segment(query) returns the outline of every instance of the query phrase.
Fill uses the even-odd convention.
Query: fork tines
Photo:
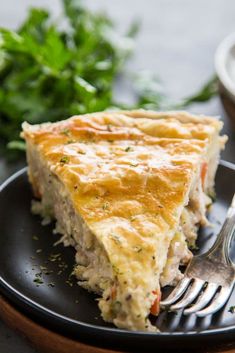
[[[184,314],[187,315],[194,313],[199,317],[203,317],[207,315],[212,314],[219,310],[227,301],[230,295],[233,288],[233,284],[228,287],[224,287],[215,283],[211,282],[207,282],[201,279],[197,278],[190,278],[185,276],[178,284],[171,293],[165,300],[161,301],[161,306],[165,308],[167,307],[170,311],[176,311],[182,309]]]

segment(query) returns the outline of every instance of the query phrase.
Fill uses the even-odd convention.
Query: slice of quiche
[[[28,172],[35,196],[41,200],[33,206],[34,211],[45,217],[56,220],[56,231],[62,234],[62,240],[65,246],[72,245],[76,250],[76,262],[75,273],[81,286],[100,295],[99,306],[104,320],[114,323],[117,327],[133,330],[156,330],[149,320],[149,314],[158,315],[162,286],[176,283],[180,276],[179,265],[188,261],[192,255],[187,244],[193,244],[196,238],[198,227],[206,224],[206,208],[212,202],[209,196],[213,193],[214,178],[219,159],[219,154],[227,138],[219,136],[222,124],[218,119],[202,116],[193,116],[183,112],[158,113],[145,111],[122,111],[110,113],[106,112],[75,116],[67,120],[56,123],[48,123],[32,126],[24,122],[22,135],[27,144]]]

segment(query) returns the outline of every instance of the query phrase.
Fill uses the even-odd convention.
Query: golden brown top
[[[141,117],[137,119],[130,116],[131,112],[127,115],[123,113],[99,113],[81,116],[76,116],[62,122],[51,124],[45,124],[33,126],[25,125],[24,132],[24,137],[30,140],[39,147],[44,159],[49,162],[53,170],[62,180],[66,180],[66,185],[72,185],[74,194],[81,195],[85,202],[85,208],[87,213],[89,203],[87,199],[93,198],[92,203],[93,207],[103,201],[111,203],[119,197],[127,198],[134,194],[137,198],[136,189],[145,195],[141,202],[149,211],[154,204],[154,213],[163,195],[166,203],[166,195],[163,188],[172,188],[173,185],[167,185],[169,178],[172,182],[176,179],[181,181],[198,161],[197,157],[203,153],[209,139],[215,131],[215,126],[218,126],[218,121],[212,120],[212,125],[192,122],[182,123],[174,117],[166,118],[160,115],[157,120],[148,119]],[[95,212],[95,219],[90,213],[85,217],[94,220],[101,219],[107,214],[111,215],[110,207],[103,205],[101,212]],[[119,216],[128,213],[128,209],[114,207]],[[157,203],[152,200],[154,194],[156,194]],[[178,194],[180,189],[178,184],[175,186]],[[168,208],[165,216],[169,216],[170,211]],[[177,194],[173,198],[177,201]],[[171,196],[169,202],[173,201]]]

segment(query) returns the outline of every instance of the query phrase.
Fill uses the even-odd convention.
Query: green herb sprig
[[[102,13],[94,13],[84,7],[80,0],[61,0],[63,5],[63,15],[68,25],[65,29],[61,29],[60,23],[54,21],[47,10],[36,8],[32,8],[23,24],[15,31],[4,28],[0,28],[0,133],[1,149],[9,143],[8,148],[24,150],[24,144],[18,141],[22,122],[26,120],[30,123],[41,123],[47,121],[55,121],[63,119],[72,115],[103,110],[112,105],[112,92],[113,82],[133,50],[133,37],[138,30],[137,24],[133,23],[125,36],[118,36],[113,21],[106,15]]]
[[[194,103],[206,102],[218,94],[218,84],[216,76],[209,80],[198,92],[175,103],[170,101],[163,92],[158,77],[152,74],[140,75],[132,81],[133,88],[136,92],[136,102],[131,107],[116,103],[113,97],[113,86],[116,78],[123,69],[126,62],[132,53],[134,45],[133,37],[138,33],[139,23],[134,21],[124,36],[118,36],[114,22],[105,13],[94,13],[85,7],[81,0],[61,0],[63,5],[63,16],[68,24],[65,29],[61,27],[59,21],[54,21],[50,13],[46,9],[32,8],[23,24],[15,31],[0,27],[0,152],[16,157],[15,151],[25,151],[24,142],[19,140],[22,122],[27,121],[33,124],[64,119],[72,115],[104,110],[110,107],[133,109],[140,108],[157,110],[176,109],[182,109]],[[70,131],[61,132],[68,137]],[[72,143],[73,139],[67,142]]]

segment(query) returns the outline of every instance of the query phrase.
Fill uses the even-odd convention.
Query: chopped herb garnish
[[[216,195],[215,191],[211,190],[208,194],[208,195],[214,203],[216,200]]]
[[[134,246],[134,251],[138,253],[139,253],[143,250],[142,247],[138,246]]]
[[[132,222],[136,220],[136,216],[131,216],[130,219],[131,223]]]
[[[119,275],[122,275],[124,273],[120,272],[120,271],[118,267],[114,265],[112,265],[112,267],[115,273]]]
[[[61,131],[61,134],[68,136],[69,136],[70,132],[70,130],[69,129],[65,129]]]
[[[122,305],[120,301],[116,301],[112,304],[112,308],[114,312],[119,312],[121,308]]]
[[[186,241],[188,245],[188,248],[191,250],[197,250],[200,248],[194,243],[188,243],[187,239]]]
[[[118,235],[111,233],[110,235],[113,240],[117,243],[120,244],[121,242],[121,241]]]
[[[65,269],[68,268],[68,265],[63,262],[61,263],[59,263],[58,266],[60,269],[61,267],[63,271]]]
[[[235,306],[230,306],[229,310],[228,311],[233,314],[235,313]]]
[[[73,282],[72,284],[71,280],[66,280],[66,284],[68,284],[71,288],[73,286]]]
[[[42,277],[42,272],[38,272],[40,273],[36,273],[35,276],[36,277]]]
[[[69,157],[67,156],[65,156],[60,159],[60,163],[63,164],[69,163]]]
[[[45,275],[49,275],[55,271],[52,270],[47,270],[43,272]]]
[[[55,285],[52,281],[51,283],[48,283],[48,287],[55,287]]]
[[[107,202],[102,205],[102,209],[105,210],[109,209],[109,204]]]
[[[125,148],[125,152],[128,152],[132,150],[133,149],[129,146]]]
[[[47,267],[43,266],[39,266],[40,268],[40,269],[44,275],[49,275],[54,272],[52,271],[54,270],[48,270]]]
[[[71,144],[76,142],[76,140],[72,139],[68,139],[70,140],[67,140],[66,144]]]
[[[42,279],[39,277],[37,277],[32,281],[38,285],[43,284],[44,283]]]
[[[48,260],[53,262],[53,260],[56,261],[60,256],[61,258],[61,254],[59,253],[55,254],[50,254],[49,258],[50,259]]]
[[[54,258],[48,259],[52,262],[55,262],[57,260]]]

